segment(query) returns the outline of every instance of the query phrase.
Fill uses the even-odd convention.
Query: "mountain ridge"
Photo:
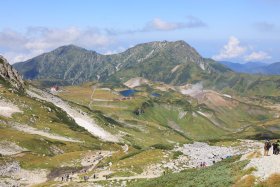
[[[229,69],[222,67],[212,60],[203,58],[196,50],[184,41],[180,40],[174,42],[160,41],[139,44],[120,53],[109,55],[103,55],[96,52],[72,45],[62,46],[48,53],[43,54],[26,61],[14,64],[14,66],[18,71],[22,73],[25,79],[49,79],[67,82],[69,84],[78,84],[90,81],[104,81],[114,79],[120,81],[124,79],[127,80],[134,77],[128,74],[136,74],[140,77],[149,78],[152,80],[161,81],[174,84],[179,84],[187,82],[194,77],[198,77],[203,74],[208,74],[218,70],[213,66],[220,66],[219,71],[229,71]],[[152,72],[157,72],[160,68],[161,75],[156,75]],[[150,66],[149,72],[148,70],[141,66]],[[172,71],[177,66],[176,75]]]
[[[269,95],[274,96],[278,94],[280,76],[251,75],[243,73],[236,73],[226,66],[211,59],[204,58],[193,48],[185,42],[181,41],[169,42],[165,41],[159,42],[151,42],[137,45],[121,53],[109,55],[104,55],[71,45],[72,46],[64,46],[48,53],[43,54],[27,61],[20,63],[14,64],[14,67],[27,79],[35,80],[37,85],[41,87],[49,87],[55,85],[76,85],[88,82],[97,82],[104,83],[118,87],[133,78],[140,77],[155,82],[162,82],[166,84],[181,86],[188,84],[195,84],[201,82],[204,88],[220,91],[230,94],[238,94]]]
[[[280,62],[277,62],[269,64],[264,63],[260,62],[249,62],[244,64],[231,62],[225,61],[218,61],[222,64],[226,66],[236,72],[241,73],[257,74],[272,75],[280,75]]]

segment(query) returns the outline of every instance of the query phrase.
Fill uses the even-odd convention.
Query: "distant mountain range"
[[[253,74],[257,74],[274,75],[280,75],[280,62],[272,63],[273,64],[268,64],[260,62],[249,62],[244,64],[236,63],[225,61],[220,61],[220,63],[226,66],[236,72]]]
[[[64,46],[58,48],[50,52],[38,56],[24,62],[17,63],[13,65],[23,76],[26,79],[34,80],[43,87],[51,86],[55,84],[60,85],[75,85],[92,81],[96,81],[116,85],[121,85],[132,78],[139,77],[152,81],[163,82],[167,84],[176,85],[195,84],[201,82],[205,88],[220,90],[232,91],[240,93],[271,93],[278,92],[279,87],[280,77],[273,77],[254,75],[236,73],[226,66],[211,59],[203,58],[197,51],[184,41],[167,42],[167,41],[145,43],[139,44],[121,53],[109,55],[103,55],[96,52],[72,45]],[[259,65],[254,66],[259,67]]]

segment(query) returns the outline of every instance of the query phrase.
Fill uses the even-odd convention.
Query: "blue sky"
[[[139,43],[162,40],[172,41],[177,40],[184,40],[197,49],[202,56],[221,60],[239,62],[255,61],[272,62],[280,61],[280,27],[279,23],[280,17],[279,9],[280,5],[280,0],[236,0],[232,1],[220,0],[140,0],[136,1],[122,0],[49,0],[42,1],[34,0],[10,0],[1,2],[2,6],[0,14],[0,53],[8,58],[12,63],[24,60],[54,49],[62,45],[75,44],[105,54],[120,52]]]

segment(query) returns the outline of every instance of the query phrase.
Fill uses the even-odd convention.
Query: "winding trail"
[[[103,177],[95,179],[89,179],[88,182],[92,182],[105,181],[123,180],[127,180],[140,179],[150,179],[159,177],[162,175],[140,175],[142,174],[133,176],[125,177],[114,177],[106,179],[107,178]],[[81,182],[81,180],[73,180],[77,182]]]
[[[119,138],[116,136],[106,131],[101,127],[96,124],[94,120],[85,113],[82,112],[82,113],[77,110],[73,108],[65,101],[64,101],[58,97],[46,92],[33,87],[30,87],[28,91],[27,89],[27,94],[32,97],[49,102],[53,103],[56,106],[62,109],[72,118],[73,118],[78,125],[84,128],[93,135],[99,138],[104,141],[115,142],[119,142]]]
[[[65,137],[58,135],[42,131],[32,127],[30,127],[26,125],[17,125],[12,127],[15,128],[15,129],[29,134],[33,134],[42,136],[48,138],[56,140],[71,142],[81,143],[83,141],[76,140],[71,138]]]
[[[93,96],[96,90],[97,86],[92,86],[92,90],[93,90],[91,95],[91,99],[89,105],[88,105],[91,110],[93,108],[91,108],[93,101]]]

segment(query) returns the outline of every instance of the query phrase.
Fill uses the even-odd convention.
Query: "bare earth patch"
[[[6,117],[10,117],[8,118],[12,117],[12,114],[20,112],[22,112],[17,106],[11,103],[4,101],[0,100],[0,115]]]
[[[46,137],[52,139],[63,141],[74,142],[80,142],[82,141],[71,139],[73,138],[64,137],[59,135],[46,132],[42,131],[32,127],[30,127],[26,125],[15,125],[12,127],[20,131],[30,134],[34,134]]]
[[[3,155],[12,155],[20,153],[24,151],[27,151],[27,149],[25,149],[19,146],[13,142],[3,141],[1,141],[0,144],[0,154]]]

